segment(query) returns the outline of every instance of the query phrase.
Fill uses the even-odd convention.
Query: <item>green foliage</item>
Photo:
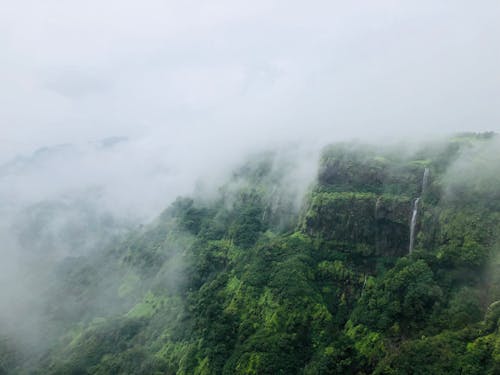
[[[436,282],[432,271],[423,260],[412,261],[407,259],[401,259],[394,268],[390,270],[371,288],[366,288],[357,306],[354,310],[352,316],[354,323],[364,325],[376,331],[391,333],[395,335],[403,334],[416,334],[430,318],[434,310],[441,300],[442,296],[442,291]]]
[[[346,192],[322,192],[313,194],[310,205],[303,222],[303,230],[311,236],[320,235],[325,239],[337,241],[338,245],[346,250],[359,252],[365,255],[376,254],[392,255],[406,253],[409,236],[408,219],[410,215],[411,203],[407,197],[401,196],[379,195],[372,193]]]
[[[243,192],[234,207],[234,217],[233,221],[229,227],[229,236],[237,246],[245,247],[249,247],[255,244],[260,232],[262,232],[264,228],[262,221],[263,207],[259,195],[255,192]]]
[[[100,253],[67,260],[57,268],[46,320],[57,328],[51,350],[25,364],[12,341],[0,339],[0,373],[79,374],[376,374],[500,374],[499,236],[500,212],[496,204],[487,204],[495,188],[476,185],[464,189],[466,200],[449,199],[448,174],[464,149],[478,140],[476,136],[466,135],[443,145],[428,144],[411,156],[397,149],[389,150],[346,144],[330,146],[323,153],[316,187],[311,191],[302,213],[287,218],[284,226],[276,215],[292,215],[286,203],[277,208],[272,186],[278,186],[284,176],[272,154],[265,154],[237,170],[212,203],[179,197],[157,220]],[[415,252],[408,256],[409,228],[414,198],[421,195]],[[431,169],[430,185],[422,189],[423,168]],[[479,137],[481,142],[490,142],[489,137]]]
[[[463,354],[464,348],[463,342],[452,336],[444,334],[429,338],[424,337],[417,340],[413,340],[402,343],[397,353],[388,355],[385,360],[381,361],[376,368],[374,374],[404,374],[408,373],[421,375],[428,374],[461,374],[461,367],[460,359]]]
[[[438,241],[441,245],[438,251],[438,258],[444,262],[453,264],[455,266],[483,266],[488,259],[490,254],[488,252],[495,238],[496,233],[493,232],[497,226],[498,215],[491,215],[487,213],[466,209],[448,209],[442,211],[439,218],[440,230]]]

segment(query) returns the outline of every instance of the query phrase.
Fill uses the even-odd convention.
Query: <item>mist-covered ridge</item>
[[[16,270],[3,269],[0,291],[0,374],[390,374],[494,374],[500,372],[500,179],[500,141],[495,133],[464,133],[447,139],[411,144],[367,144],[359,142],[336,142],[318,152],[303,152],[296,147],[253,153],[221,176],[215,187],[199,178],[190,193],[173,197],[165,194],[165,206],[152,220],[137,220],[106,204],[106,185],[83,191],[68,190],[52,199],[33,200],[16,210],[15,221],[3,219],[2,236],[9,240],[4,256]],[[128,140],[120,140],[105,147],[127,147]],[[66,147],[55,152],[68,152]]]

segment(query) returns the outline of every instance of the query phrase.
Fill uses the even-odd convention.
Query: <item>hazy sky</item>
[[[220,148],[229,143],[248,145],[266,140],[309,137],[334,140],[339,137],[380,136],[389,132],[418,135],[437,131],[478,130],[499,130],[500,122],[500,6],[499,0],[462,1],[458,0],[404,1],[249,1],[71,0],[3,0],[0,13],[0,162],[20,152],[28,152],[39,146],[69,142],[86,142],[113,135],[159,139],[190,148],[208,141]]]
[[[206,198],[225,182],[228,173],[247,153],[296,141],[294,149],[284,148],[282,159],[274,167],[281,171],[289,160],[294,166],[282,181],[285,191],[300,199],[316,174],[317,145],[349,138],[378,139],[396,137],[419,137],[465,130],[500,130],[500,0],[349,0],[307,1],[281,0],[177,0],[0,0],[0,244],[0,328],[13,327],[21,332],[19,321],[32,338],[34,312],[43,305],[44,275],[53,271],[38,261],[42,258],[49,265],[63,255],[77,255],[72,245],[65,242],[73,219],[84,229],[87,210],[97,216],[105,213],[137,223],[151,220],[178,196],[198,192]],[[28,217],[46,229],[46,236],[61,243],[46,253],[24,247],[19,224]],[[38,219],[35,209],[39,202],[55,202],[67,208]],[[104,148],[98,140],[112,136],[125,136],[129,140]],[[68,143],[73,145],[35,152],[37,148]],[[43,244],[44,236],[34,232],[34,242]],[[457,164],[459,169],[476,170],[475,166]],[[498,168],[491,162],[489,174],[494,175]]]
[[[198,1],[188,0],[0,0],[0,240],[2,244],[0,270],[0,301],[21,300],[21,306],[0,310],[0,323],[15,321],[36,309],[32,283],[22,280],[20,269],[32,274],[30,252],[25,256],[15,228],[37,202],[55,201],[67,204],[68,215],[53,214],[45,224],[56,238],[67,230],[55,224],[81,217],[78,202],[116,217],[146,222],[154,217],[179,195],[189,195],[194,191],[213,192],[246,153],[299,140],[293,150],[284,151],[284,158],[296,164],[283,184],[299,197],[316,175],[316,144],[351,138],[378,140],[387,137],[427,137],[431,134],[470,130],[500,130],[500,0],[341,1],[241,0]],[[97,140],[112,136],[125,136],[130,140],[103,148]],[[74,145],[32,154],[37,148],[67,143]],[[18,155],[25,155],[13,163],[4,164]]]

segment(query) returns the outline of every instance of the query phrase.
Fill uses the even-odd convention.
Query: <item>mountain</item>
[[[315,182],[301,198],[294,195],[287,176],[295,170],[271,152],[251,159],[222,184],[217,196],[209,199],[179,197],[153,222],[112,241],[97,252],[60,261],[47,288],[40,315],[45,339],[28,346],[29,337],[0,336],[0,374],[456,374],[500,374],[500,186],[499,139],[494,133],[469,134],[410,147],[343,143],[330,145],[322,151]]]

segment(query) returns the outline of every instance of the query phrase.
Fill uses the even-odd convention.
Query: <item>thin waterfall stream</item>
[[[409,254],[411,254],[414,248],[415,239],[416,231],[416,226],[418,217],[418,213],[419,203],[421,198],[425,191],[428,184],[429,178],[429,168],[425,168],[422,180],[421,195],[414,200],[413,208],[410,226],[410,235],[409,250]]]
[[[410,237],[409,250],[409,254],[411,254],[413,250],[414,247],[415,233],[416,226],[418,213],[418,205],[421,198],[419,197],[415,199],[413,209],[410,228]]]

